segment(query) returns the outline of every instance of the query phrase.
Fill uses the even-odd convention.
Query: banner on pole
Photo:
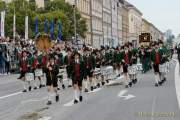
[[[28,38],[28,26],[29,28],[28,23],[28,16],[26,16],[25,19],[25,40],[29,39]]]
[[[5,35],[4,27],[5,17],[5,11],[2,11],[1,14],[1,37],[3,37],[4,39]]]

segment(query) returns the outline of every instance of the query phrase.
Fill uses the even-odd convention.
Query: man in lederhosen
[[[90,83],[91,89],[92,92],[94,88],[93,83],[93,79],[92,81],[93,75],[93,71],[95,68],[95,60],[90,51],[87,47],[85,50],[85,56],[83,56],[84,64],[85,70],[84,68],[85,72],[84,70],[85,74],[84,78],[85,76],[84,80],[85,88],[85,92],[88,92],[88,82],[87,80],[88,78]]]
[[[158,87],[160,85],[162,85],[162,83],[160,79],[160,75],[159,66],[161,58],[161,53],[160,55],[158,43],[155,43],[155,48],[156,49],[152,50],[151,56],[153,56],[151,58],[153,66],[155,77],[155,82],[156,80],[155,86]]]
[[[59,72],[58,66],[55,64],[55,60],[53,56],[51,55],[50,54],[50,58],[47,64],[45,72],[46,74],[46,84],[48,92],[48,100],[47,105],[51,105],[52,104],[51,97],[53,96],[53,92],[55,92],[56,96],[55,94],[55,99],[57,103],[59,100],[59,95],[57,90],[58,84],[57,85],[58,79],[57,81],[57,76]]]
[[[68,87],[71,87],[71,82],[72,80],[71,75],[72,77],[71,73],[72,75],[72,70],[70,64],[71,66],[72,58],[72,53],[70,48],[68,48],[67,51],[67,55],[65,57],[64,62],[66,67],[68,82]]]
[[[74,98],[75,96],[74,100],[74,104],[77,104],[79,100],[81,103],[83,99],[82,94],[82,83],[84,76],[84,63],[82,59],[80,54],[77,52],[75,52],[73,56],[73,61],[71,62],[72,76],[72,80],[74,91]]]
[[[28,71],[28,62],[27,55],[26,51],[22,51],[21,55],[22,53],[21,58],[19,63],[20,65],[20,75],[18,79],[20,79],[22,83],[23,87],[24,91],[23,89],[23,92],[27,92],[27,83],[25,79],[25,75]]]
[[[123,71],[125,83],[125,88],[131,87],[132,85],[131,80],[130,82],[128,71],[128,67],[130,63],[131,58],[131,54],[128,48],[128,44],[124,46],[123,60],[122,61]]]

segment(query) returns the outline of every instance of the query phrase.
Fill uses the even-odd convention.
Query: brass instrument
[[[35,44],[38,50],[41,51],[47,51],[51,48],[52,44],[50,38],[50,36],[46,34],[41,34],[43,35],[38,35],[35,39]]]

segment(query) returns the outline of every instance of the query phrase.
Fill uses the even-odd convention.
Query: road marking
[[[175,81],[176,93],[179,106],[180,109],[180,80],[179,69],[180,71],[179,66],[179,62],[176,60],[177,63],[175,69]]]
[[[95,89],[93,91],[89,91],[88,94],[93,93],[95,93],[101,90],[102,90],[102,88],[99,88]]]
[[[126,95],[128,96],[123,95],[129,91],[127,90],[121,90],[119,94],[118,93],[118,97],[123,98],[125,98],[122,100],[128,100],[134,98],[135,98],[135,96],[131,94]]]
[[[69,102],[63,105],[63,106],[68,107],[75,105],[74,104],[74,100],[73,100]]]
[[[156,97],[154,97],[153,100],[151,113],[152,114],[151,116],[151,120],[154,120],[154,116],[153,115],[155,113],[155,109],[156,103],[155,105],[156,101]]]
[[[18,95],[24,93],[22,92],[17,92],[15,93],[10,94],[8,95],[2,96],[1,95],[0,100],[10,97]]]
[[[45,117],[38,119],[39,120],[50,120],[52,118],[50,117]]]

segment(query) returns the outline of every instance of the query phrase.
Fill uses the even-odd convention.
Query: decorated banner
[[[29,29],[28,22],[28,16],[26,16],[25,19],[25,40],[29,39],[28,38],[28,27]]]
[[[5,22],[5,11],[2,11],[1,14],[1,37],[5,37],[4,22]]]
[[[62,40],[62,25],[60,19],[58,22],[58,39],[57,37],[58,41],[60,41]]]

